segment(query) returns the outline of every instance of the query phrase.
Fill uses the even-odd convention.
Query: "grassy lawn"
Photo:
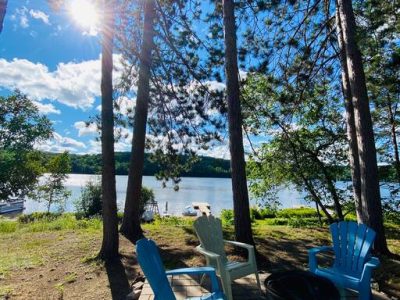
[[[41,220],[25,224],[14,221],[0,220],[0,298],[13,299],[39,298],[44,299],[111,299],[124,299],[130,290],[130,284],[135,278],[140,270],[136,262],[133,245],[121,236],[120,241],[120,259],[111,264],[105,264],[95,259],[101,244],[101,222],[97,220],[76,220],[73,215],[65,215],[50,221]],[[330,238],[328,230],[316,227],[294,228],[287,226],[272,226],[263,221],[256,221],[253,227],[258,253],[258,265],[260,270],[271,272],[284,269],[307,268],[308,259],[307,250],[313,246],[329,244]],[[199,243],[191,225],[191,219],[172,218],[167,221],[158,220],[151,224],[144,224],[145,235],[155,240],[159,246],[166,268],[203,265],[206,261],[193,250]],[[400,262],[390,259],[382,259],[382,266],[374,275],[381,289],[387,292],[400,291]],[[388,242],[392,251],[400,255],[400,228],[393,226],[387,226]],[[232,238],[234,228],[227,226],[225,232],[227,238]],[[228,249],[231,256],[236,256],[233,249]]]

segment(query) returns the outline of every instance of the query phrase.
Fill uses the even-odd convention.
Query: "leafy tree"
[[[40,115],[36,106],[24,95],[17,91],[13,95],[6,97],[0,97],[0,197],[1,200],[6,200],[10,197],[22,197],[32,190],[43,170],[41,166],[41,161],[40,154],[34,151],[33,146],[51,137],[52,133],[52,127],[50,121],[44,116]]]
[[[347,200],[345,191],[338,190],[335,186],[335,179],[343,173],[343,169],[335,167],[345,162],[345,138],[342,117],[338,110],[341,104],[338,98],[332,99],[327,90],[328,80],[323,80],[317,85],[303,92],[305,99],[300,107],[286,102],[288,97],[297,97],[279,88],[280,82],[270,77],[258,75],[250,75],[246,80],[242,97],[244,106],[246,128],[254,134],[264,135],[268,133],[270,137],[250,158],[248,170],[251,181],[250,188],[257,198],[264,199],[269,203],[273,202],[276,197],[276,193],[281,186],[294,185],[297,189],[306,191],[308,200],[315,202],[317,207],[321,209],[330,221],[335,220],[327,208],[334,208],[337,218],[343,219],[342,204]]]
[[[95,181],[89,180],[81,190],[80,198],[76,201],[75,206],[77,211],[79,215],[81,215],[86,218],[96,216],[100,216],[102,213],[102,189],[100,181]]]
[[[35,200],[39,202],[43,202],[47,203],[47,212],[50,212],[51,204],[57,204],[60,206],[60,210],[62,210],[64,206],[67,199],[71,194],[64,185],[64,181],[66,180],[71,169],[71,165],[69,155],[66,151],[64,153],[54,156],[49,160],[45,168],[46,172],[50,174],[45,174],[43,179],[37,186],[34,192],[30,193],[30,196]]]

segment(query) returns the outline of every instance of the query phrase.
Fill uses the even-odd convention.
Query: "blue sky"
[[[100,149],[99,144],[95,139],[97,135],[95,126],[85,127],[84,122],[99,113],[100,97],[100,37],[95,27],[89,28],[79,24],[68,9],[70,2],[79,2],[80,6],[84,0],[66,0],[67,5],[57,12],[52,11],[46,0],[9,0],[3,31],[0,35],[0,95],[9,95],[16,87],[30,97],[37,105],[41,112],[45,114],[53,122],[55,131],[54,138],[37,147],[43,151],[58,152],[67,150],[73,153],[98,153]],[[224,158],[229,158],[229,150],[226,142],[215,144],[206,151],[198,154]],[[123,129],[126,137],[116,144],[116,151],[129,151],[131,139],[130,129]],[[133,106],[135,99],[123,98],[116,100],[122,103],[121,107]],[[118,66],[119,55],[115,54],[114,64]],[[113,75],[118,79],[118,71]]]
[[[11,93],[14,88],[19,89],[37,103],[40,111],[48,116],[53,122],[56,134],[54,139],[38,147],[44,150],[55,152],[66,150],[77,153],[86,153],[97,152],[98,148],[90,143],[96,134],[79,131],[82,122],[87,120],[98,112],[97,108],[99,104],[100,87],[100,54],[99,35],[93,34],[88,34],[86,29],[76,24],[70,14],[65,8],[58,12],[53,12],[45,0],[9,0],[3,31],[0,35],[0,92],[3,96]]]

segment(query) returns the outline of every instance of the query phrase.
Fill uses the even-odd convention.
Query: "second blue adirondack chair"
[[[212,293],[201,297],[193,297],[187,299],[200,300],[223,300],[225,299],[224,295],[220,289],[214,268],[209,267],[191,268],[182,268],[169,271],[165,271],[164,267],[159,254],[156,244],[151,240],[143,238],[136,243],[136,250],[138,261],[153,291],[156,300],[174,300],[176,299],[166,275],[174,275],[187,274],[191,275],[198,274],[205,274],[210,276],[212,287]]]
[[[375,231],[363,224],[358,224],[354,222],[343,221],[338,223],[334,223],[330,225],[330,229],[332,237],[333,247],[324,246],[309,250],[309,270],[315,274],[329,279],[340,287],[347,288],[359,291],[359,299],[363,300],[367,300],[371,299],[371,290],[370,285],[371,281],[372,269],[379,267],[379,259],[375,257],[371,257],[371,248],[376,235]],[[319,268],[317,262],[316,254],[323,251],[330,251],[334,252],[335,256],[334,265],[330,268]]]

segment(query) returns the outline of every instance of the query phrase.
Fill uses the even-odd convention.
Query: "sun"
[[[84,29],[92,32],[96,31],[99,24],[99,15],[98,8],[95,4],[93,0],[71,0],[69,4],[69,12],[76,23]]]

